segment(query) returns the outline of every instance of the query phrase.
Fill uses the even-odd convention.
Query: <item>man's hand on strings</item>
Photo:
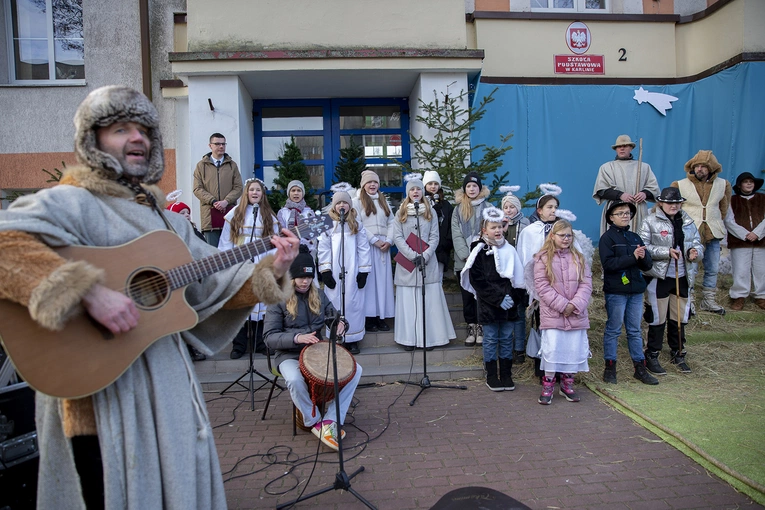
[[[82,302],[88,314],[96,321],[114,334],[126,333],[138,325],[139,312],[133,301],[125,295],[96,283],[83,298]]]
[[[293,233],[286,229],[281,230],[283,238],[275,235],[271,237],[271,243],[276,249],[276,257],[273,266],[274,275],[279,279],[288,271],[291,264],[298,254],[300,241]]]

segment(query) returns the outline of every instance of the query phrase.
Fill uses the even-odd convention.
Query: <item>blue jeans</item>
[[[605,327],[603,344],[605,360],[617,360],[617,345],[623,324],[625,327],[630,355],[634,362],[644,361],[643,344],[641,329],[641,318],[643,310],[643,294],[605,294],[605,304],[608,317]]]
[[[703,287],[708,288],[716,288],[721,249],[720,248],[720,240],[714,239],[707,243],[704,247],[703,265],[704,269],[703,283]]]
[[[511,322],[513,325],[513,349],[516,351],[525,351],[526,347],[526,331],[525,308],[521,309],[520,305],[518,308],[518,313],[521,319]]]
[[[498,352],[500,358],[512,359],[513,355],[513,345],[511,337],[514,329],[514,322],[504,321],[487,324],[482,324],[484,337],[483,342],[483,352],[484,362],[496,361]]]

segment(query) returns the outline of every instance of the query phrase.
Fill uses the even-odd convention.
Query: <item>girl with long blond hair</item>
[[[353,189],[346,183],[338,183],[331,188],[334,192],[329,214],[334,224],[333,228],[319,236],[317,252],[319,268],[327,296],[348,322],[349,326],[345,339],[349,351],[354,355],[360,352],[359,342],[365,335],[365,307],[363,290],[366,285],[368,275],[371,270],[370,247],[364,226],[358,219],[356,210],[352,206],[352,201],[349,191]],[[345,279],[340,278],[343,265],[345,269]],[[343,281],[345,286],[344,303],[343,302]]]
[[[294,292],[287,301],[269,307],[265,319],[265,341],[268,347],[275,351],[275,363],[284,378],[294,404],[301,412],[304,425],[326,445],[335,450],[338,449],[338,434],[343,434],[341,427],[362,374],[362,367],[356,363],[356,373],[349,383],[339,391],[339,403],[333,399],[327,406],[323,416],[313,405],[306,381],[299,368],[299,358],[303,349],[318,342],[326,340],[326,323],[337,315],[335,309],[323,291],[313,284],[315,273],[314,261],[307,246],[301,244],[300,252],[291,265],[290,270]],[[340,408],[340,424],[336,423],[336,406]]]
[[[372,268],[364,293],[366,319],[365,324],[366,332],[389,331],[391,327],[383,320],[394,316],[393,280],[390,248],[392,244],[392,226],[394,216],[386,197],[380,190],[380,178],[373,170],[364,170],[361,175],[360,188],[353,200],[353,206],[360,220],[364,225],[371,252],[370,257]]]
[[[236,207],[230,210],[224,217],[225,221],[221,234],[218,246],[219,250],[224,251],[247,243],[251,240],[266,239],[279,232],[279,224],[267,199],[265,184],[258,179],[247,179],[244,184],[242,195]],[[254,308],[249,319],[234,339],[230,358],[235,359],[241,358],[247,350],[248,328],[251,334],[255,335],[254,352],[265,354],[266,348],[262,338],[263,329],[262,323],[266,308],[265,304],[259,303]],[[255,257],[254,262],[258,262],[265,254]]]
[[[491,205],[487,200],[491,191],[483,185],[479,174],[473,170],[464,177],[462,189],[455,191],[455,200],[456,204],[452,214],[451,228],[454,253],[454,274],[460,273],[464,267],[467,259],[470,254],[470,245],[481,237],[481,229],[482,213],[485,208]],[[473,295],[465,289],[461,289],[462,293],[463,313],[468,331],[465,341],[465,346],[481,345],[483,341],[483,333],[481,325],[477,322],[477,312],[476,301]]]
[[[448,344],[450,339],[456,338],[443,291],[442,282],[435,253],[439,240],[439,230],[438,219],[428,200],[424,200],[424,186],[419,174],[410,174],[406,186],[406,197],[402,202],[393,225],[393,240],[400,254],[418,265],[425,264],[424,283],[422,271],[416,266],[411,272],[399,263],[396,268],[394,282],[396,287],[394,341],[410,351],[424,346],[428,349]],[[428,245],[421,255],[406,242],[412,233]],[[422,323],[422,287],[423,283],[425,287],[425,302],[427,311],[425,315],[427,339],[423,338]],[[420,231],[417,230],[418,216]]]
[[[574,389],[574,373],[589,371],[587,359],[591,356],[587,334],[589,322],[587,309],[592,291],[591,270],[584,256],[575,246],[572,226],[567,220],[559,219],[553,224],[541,250],[534,255],[533,273],[535,290],[539,300],[541,343],[540,351],[543,389],[538,402],[546,406],[552,403],[556,372],[561,373],[559,394],[571,402],[578,402],[580,398]]]

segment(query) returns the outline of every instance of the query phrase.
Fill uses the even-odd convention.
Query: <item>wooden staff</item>
[[[640,184],[641,180],[642,161],[643,145],[643,139],[639,137],[639,152],[637,172],[636,190],[635,194],[639,193],[641,188]],[[632,228],[633,232],[636,232],[639,226],[637,223],[638,222],[637,207],[640,204],[635,204],[636,208],[636,213],[632,220]]]
[[[680,312],[681,310],[680,302],[679,267],[679,259],[675,259],[675,270],[676,304],[676,313],[678,333],[678,344],[679,346],[678,355],[682,355],[683,348],[683,344],[682,325]]]

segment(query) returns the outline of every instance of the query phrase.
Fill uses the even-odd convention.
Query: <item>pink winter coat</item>
[[[577,278],[577,267],[569,249],[555,251],[553,256],[552,265],[555,276],[555,283],[551,285],[546,275],[547,255],[539,253],[534,256],[534,285],[540,301],[540,329],[557,329],[566,331],[590,328],[587,309],[592,291],[591,271],[589,267],[585,267],[585,275],[583,281],[579,282]],[[575,310],[569,317],[565,317],[563,313],[569,303],[574,304]]]

